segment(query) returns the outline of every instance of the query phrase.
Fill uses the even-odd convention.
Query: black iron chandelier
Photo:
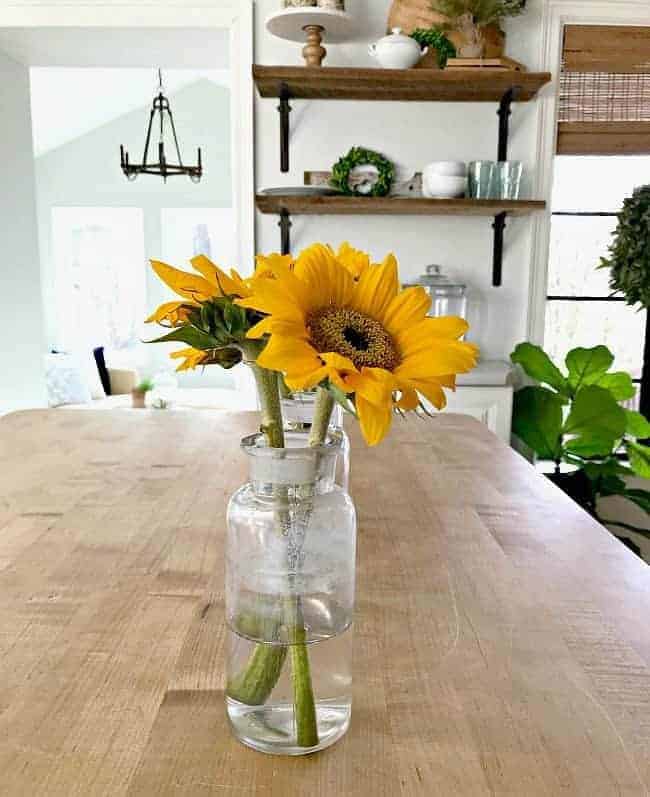
[[[142,164],[134,164],[130,162],[128,153],[122,145],[120,146],[122,171],[130,181],[135,180],[139,174],[149,174],[162,176],[165,182],[169,176],[186,175],[195,183],[199,182],[203,174],[201,148],[198,148],[198,166],[188,166],[183,164],[173,117],[169,101],[163,94],[162,72],[159,68],[158,73],[159,82],[157,96],[154,98],[147,131]],[[165,133],[165,113],[167,116],[172,134],[178,163],[168,163],[165,153],[164,139]],[[149,150],[155,114],[159,113],[159,127],[158,156],[157,162],[149,162]]]

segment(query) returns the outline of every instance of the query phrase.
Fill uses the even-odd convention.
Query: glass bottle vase
[[[228,532],[226,554],[226,614],[228,630],[228,653],[226,695],[227,712],[233,732],[242,743],[262,752],[284,755],[304,755],[329,747],[347,731],[351,712],[351,687],[352,621],[355,579],[356,513],[349,495],[335,483],[336,462],[341,450],[341,434],[330,433],[324,445],[309,448],[306,433],[287,432],[283,449],[268,448],[262,434],[245,438],[241,444],[249,459],[250,481],[233,494],[228,509]]]
[[[285,431],[308,433],[311,429],[315,412],[317,393],[312,391],[293,392],[290,397],[281,398],[281,409]],[[339,404],[335,404],[333,409],[329,426],[331,431],[340,433],[341,439],[341,451],[337,458],[335,478],[336,483],[349,493],[350,463],[350,441],[343,427],[343,409]]]

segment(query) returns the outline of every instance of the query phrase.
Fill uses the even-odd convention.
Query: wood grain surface
[[[383,101],[388,100],[409,101],[478,102],[498,102],[509,89],[517,88],[516,101],[528,101],[534,98],[540,89],[552,80],[550,73],[518,72],[500,69],[490,69],[467,71],[333,67],[317,68],[253,65],[253,76],[261,97],[278,97],[283,87],[287,88],[292,99],[326,99]]]
[[[433,199],[418,197],[302,196],[257,194],[255,199],[257,209],[264,214],[278,214],[284,209],[293,215],[414,215],[421,216],[442,215],[491,217],[503,213],[514,216],[521,216],[544,210],[547,204],[542,200],[503,200],[458,198],[450,199]]]
[[[223,546],[226,500],[246,474],[237,438],[256,427],[256,416],[212,413],[53,411],[20,413],[0,418],[0,795],[215,795],[233,797],[472,795],[643,795],[650,780],[650,581],[647,567],[478,423],[462,415],[396,422],[392,435],[379,449],[364,449],[355,428],[352,435],[352,489],[360,517],[353,722],[347,736],[333,748],[307,759],[278,759],[253,752],[237,743],[228,731],[223,704]]]

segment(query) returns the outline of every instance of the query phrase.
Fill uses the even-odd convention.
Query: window
[[[252,264],[237,264],[237,245],[234,213],[232,208],[164,208],[161,213],[162,239],[162,256],[165,261],[183,268],[189,258],[199,254],[204,254],[221,266],[227,269],[235,266],[243,274],[248,274],[252,269]]]
[[[601,257],[606,256],[622,202],[639,184],[650,183],[650,156],[605,157],[561,156],[556,157],[553,197],[545,339],[547,350],[552,357],[561,360],[572,347],[579,346],[589,347],[603,343],[615,354],[617,369],[629,371],[639,384],[644,376],[643,369],[647,313],[626,305],[621,297],[612,296],[608,282],[608,272],[597,268]],[[637,395],[633,405],[638,408],[640,399]]]
[[[57,347],[69,351],[87,350],[100,345],[117,355],[117,360],[127,364],[143,336],[143,321],[145,314],[145,260],[142,210],[137,208],[97,208],[60,207],[52,209],[52,237],[54,261],[57,316]]]
[[[601,258],[606,256],[623,202],[639,185],[650,184],[650,26],[567,25],[564,30],[553,194],[545,341],[550,354],[560,360],[574,346],[590,347],[603,343],[614,353],[618,369],[629,371],[641,388],[631,405],[650,417],[650,361],[650,329],[648,313],[627,305],[623,297],[611,294],[607,270],[598,270]]]

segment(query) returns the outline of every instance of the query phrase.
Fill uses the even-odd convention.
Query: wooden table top
[[[228,731],[223,703],[223,533],[227,496],[243,481],[245,464],[238,448],[238,437],[256,427],[255,416],[208,413],[33,411],[0,418],[0,795],[191,795],[308,797],[431,795],[642,795],[650,782],[650,581],[648,568],[477,422],[461,415],[395,423],[394,433],[379,449],[366,450],[352,429],[352,490],[360,516],[353,721],[343,741],[317,756],[299,759],[267,757],[241,746]]]

